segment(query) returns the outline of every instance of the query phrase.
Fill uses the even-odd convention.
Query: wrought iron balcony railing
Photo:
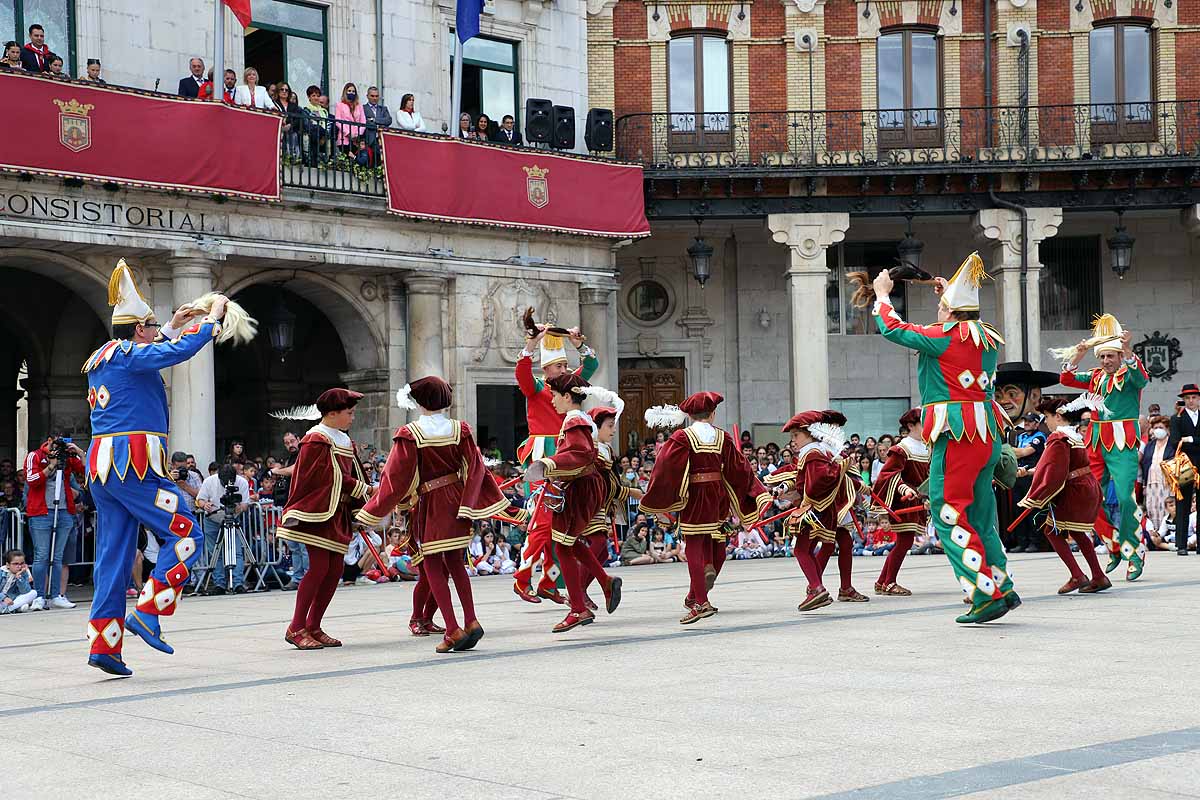
[[[965,166],[998,168],[1051,166],[1074,162],[1185,159],[1200,158],[1200,99],[1144,103],[913,109],[909,110],[834,110],[714,113],[651,113],[625,115],[616,121],[617,158],[644,164],[650,171],[719,170],[732,167],[836,172],[913,167]]]

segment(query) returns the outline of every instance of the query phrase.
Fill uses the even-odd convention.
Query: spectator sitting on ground
[[[337,145],[347,156],[352,155],[352,142],[355,137],[360,137],[365,132],[366,122],[365,112],[359,96],[356,84],[349,82],[344,85],[340,101],[336,104],[335,115],[337,135],[336,140]]]
[[[86,63],[86,75],[80,77],[80,80],[106,86],[106,81],[102,80],[101,73],[102,66],[99,59],[89,58]]]
[[[789,537],[785,535],[780,527],[775,527],[771,535],[770,549],[772,557],[792,557],[792,550]]]
[[[236,87],[233,101],[234,105],[269,110],[274,107],[266,88],[259,84],[259,75],[255,67],[248,67],[243,72],[244,84]]]
[[[407,93],[402,96],[400,108],[396,116],[396,126],[402,130],[418,132],[426,132],[426,126],[420,113],[415,110],[415,96],[411,93]]]
[[[739,560],[765,557],[769,556],[770,552],[760,533],[757,529],[743,529],[739,527],[737,535],[737,545],[734,552],[734,558]]]
[[[33,578],[29,568],[26,564],[24,553],[20,550],[13,549],[5,552],[3,568],[0,568],[0,614],[5,614],[41,610],[41,606],[34,605],[39,593],[33,588]]]
[[[63,60],[60,56],[54,55],[50,61],[49,69],[46,75],[50,77],[59,78],[68,78],[69,76],[63,72],[64,64]]]
[[[677,553],[677,550],[669,546],[665,532],[659,528],[655,528],[650,534],[649,553],[656,563],[672,563],[678,559],[671,552]]]
[[[517,146],[523,145],[522,138],[520,132],[515,129],[515,120],[513,115],[504,115],[500,126],[497,130],[493,140],[499,143],[508,145]]]
[[[190,75],[179,80],[177,92],[181,97],[198,98],[205,82],[204,60],[198,57],[192,57],[189,61],[189,67]],[[208,79],[211,80],[211,72]]]
[[[30,41],[24,45],[20,53],[20,59],[23,67],[29,72],[40,73],[48,72],[50,68],[50,61],[54,54],[50,50],[45,41],[45,31],[41,25],[36,23],[29,26],[28,30]]]
[[[21,46],[15,41],[7,41],[4,47],[4,56],[2,61],[0,61],[0,66],[12,70],[17,70],[24,71],[24,68],[21,57]]]
[[[348,585],[372,585],[389,581],[385,576],[379,575],[373,579],[365,574],[367,571],[378,570],[379,566],[364,541],[362,531],[354,533],[344,558],[343,584]],[[382,545],[382,539],[379,534],[373,531],[367,531],[371,541],[377,548]]]
[[[490,526],[486,526],[482,529],[481,536],[470,545],[470,557],[478,575],[503,574],[512,574],[515,570],[515,565],[511,559],[502,555],[495,533]]]
[[[644,522],[635,526],[621,546],[620,559],[623,566],[645,565],[655,563],[655,559],[649,552],[648,526]]]

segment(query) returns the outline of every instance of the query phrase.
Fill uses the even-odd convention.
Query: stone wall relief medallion
[[[521,278],[514,281],[501,280],[491,281],[481,302],[483,332],[480,344],[472,359],[477,363],[482,363],[490,350],[495,349],[503,361],[509,364],[515,364],[524,345],[524,326],[522,318],[526,309],[531,306],[535,309],[535,318],[547,324],[556,324],[558,320],[558,309],[554,299],[542,284],[533,284]]]
[[[1177,362],[1182,356],[1182,349],[1178,338],[1171,337],[1158,331],[1133,346],[1134,351],[1142,361],[1151,379],[1156,380],[1168,381],[1177,374]]]

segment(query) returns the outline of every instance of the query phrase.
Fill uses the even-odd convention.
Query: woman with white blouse
[[[405,93],[402,98],[400,109],[396,118],[397,126],[402,130],[418,132],[426,132],[426,126],[420,113],[415,111],[415,96],[411,93]]]
[[[244,71],[245,84],[236,86],[234,96],[234,105],[258,108],[266,110],[274,109],[274,104],[271,100],[266,88],[258,84],[259,76],[256,68],[250,67]]]

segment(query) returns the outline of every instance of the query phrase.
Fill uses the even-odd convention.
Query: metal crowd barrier
[[[3,542],[3,552],[13,549],[24,550],[24,515],[19,508],[2,508],[0,512],[0,538]]]

